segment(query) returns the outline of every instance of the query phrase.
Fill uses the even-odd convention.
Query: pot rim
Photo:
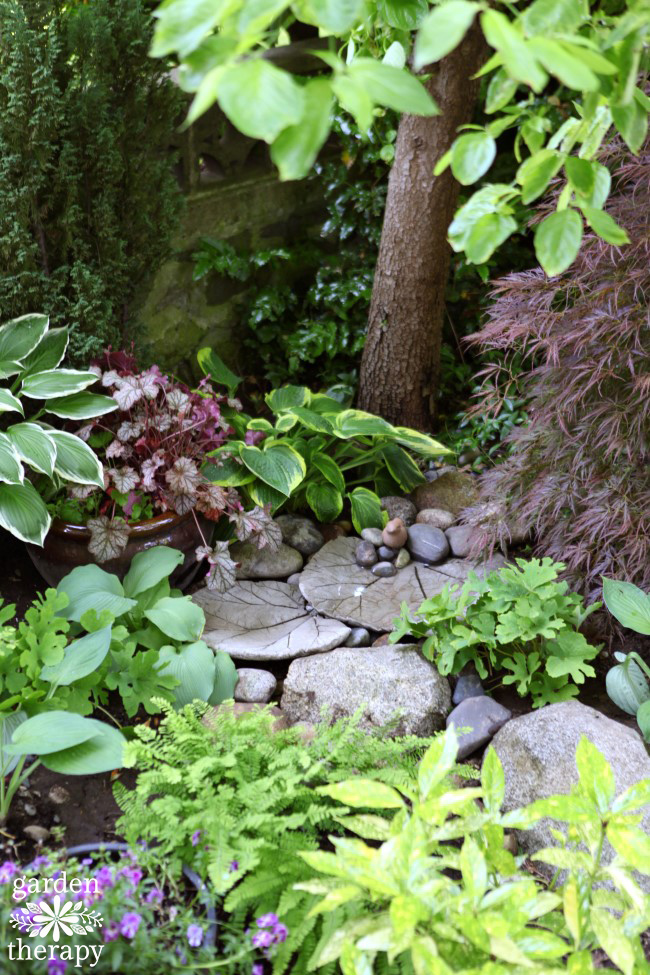
[[[187,520],[191,512],[181,515],[174,512],[166,512],[149,519],[136,522],[128,525],[130,537],[144,536]],[[90,530],[86,524],[82,524],[67,522],[54,517],[47,534],[67,535],[82,539],[90,539]]]

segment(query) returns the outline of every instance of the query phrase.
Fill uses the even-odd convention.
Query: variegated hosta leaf
[[[280,527],[270,516],[269,512],[264,508],[258,506],[250,511],[235,512],[229,517],[235,526],[235,532],[239,541],[249,541],[261,549],[267,547],[272,551],[277,551],[282,543],[282,535]]]
[[[206,557],[210,565],[210,570],[206,580],[207,588],[223,594],[235,584],[237,564],[230,558],[228,541],[217,541],[213,548],[202,546],[196,549],[197,562]]]
[[[21,484],[24,479],[24,473],[18,452],[12,442],[6,434],[0,432],[0,482],[12,484]]]
[[[120,519],[110,519],[105,516],[89,519],[87,523],[91,536],[89,544],[89,551],[100,563],[119,556],[125,550],[129,536],[129,529],[126,523]]]

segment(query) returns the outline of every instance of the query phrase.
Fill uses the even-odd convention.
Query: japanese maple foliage
[[[280,531],[263,508],[245,513],[237,490],[209,483],[200,470],[205,453],[222,446],[233,431],[223,411],[225,405],[230,412],[241,409],[241,403],[216,392],[208,380],[204,378],[196,391],[162,373],[156,365],[139,372],[130,353],[109,351],[93,367],[101,384],[119,404],[119,410],[91,420],[75,431],[81,438],[91,442],[104,463],[105,481],[104,490],[78,485],[70,489],[69,496],[84,501],[85,510],[92,515],[86,522],[91,531],[90,552],[101,562],[120,555],[129,538],[129,523],[157,513],[199,514],[214,522],[225,516],[232,522],[237,539],[252,541],[260,547],[278,545],[281,539]],[[228,555],[228,543],[218,542],[213,548],[205,537],[204,544],[197,549],[197,559],[206,558],[211,566],[208,583],[223,591],[234,581],[235,564]],[[197,524],[202,535],[201,522],[197,517]]]

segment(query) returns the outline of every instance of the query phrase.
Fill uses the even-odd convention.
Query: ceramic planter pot
[[[165,545],[183,551],[186,560],[171,574],[170,581],[176,588],[185,589],[191,583],[199,571],[200,565],[195,559],[194,550],[203,542],[192,513],[181,515],[170,512],[131,525],[127,546],[119,557],[101,563],[101,568],[122,578],[128,570],[132,559],[137,553],[156,546]],[[51,586],[55,586],[75,567],[97,562],[87,548],[91,532],[84,526],[55,519],[44,541],[43,548],[28,543],[27,549],[33,563],[44,580]],[[203,534],[209,541],[214,525],[201,515],[197,515]]]

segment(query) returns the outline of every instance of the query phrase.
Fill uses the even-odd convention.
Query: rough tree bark
[[[390,177],[379,255],[373,285],[367,338],[361,364],[359,406],[395,422],[426,430],[430,425],[435,406],[444,306],[444,294],[449,272],[450,249],[445,237],[456,207],[459,188],[449,169],[436,178],[433,174],[435,163],[451,145],[459,125],[471,121],[479,84],[471,79],[481,65],[486,50],[480,28],[476,24],[456,51],[436,65],[424,70],[432,75],[425,85],[441,109],[440,116],[427,117],[404,115],[399,124],[395,158]]]

